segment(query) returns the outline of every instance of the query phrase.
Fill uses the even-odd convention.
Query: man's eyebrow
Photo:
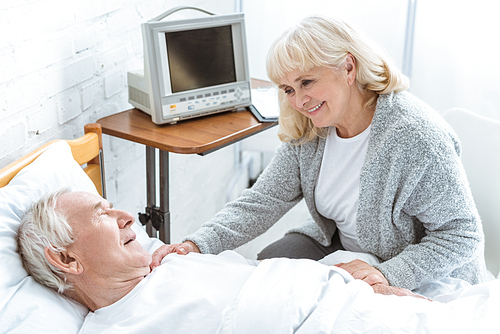
[[[100,202],[96,202],[93,206],[93,209],[94,211],[100,209],[104,208],[103,207],[103,202],[99,201]],[[111,203],[109,203],[109,208],[113,208],[113,204]]]
[[[93,209],[94,211],[98,209],[101,209],[102,207],[102,202],[98,202],[93,205]]]

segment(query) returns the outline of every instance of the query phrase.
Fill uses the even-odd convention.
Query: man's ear
[[[50,264],[51,264],[65,273],[73,274],[77,275],[83,273],[83,268],[81,264],[78,259],[72,256],[73,254],[67,251],[55,252],[51,250],[49,246],[46,246],[44,252],[46,258]]]

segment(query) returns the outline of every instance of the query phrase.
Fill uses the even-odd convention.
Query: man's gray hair
[[[18,250],[23,262],[23,265],[27,272],[38,282],[61,293],[73,287],[66,280],[65,273],[48,262],[44,252],[47,246],[53,252],[58,253],[67,249],[67,247],[73,243],[72,229],[63,215],[55,210],[55,208],[58,198],[69,191],[66,187],[56,191],[45,194],[27,210],[22,219],[18,232]]]

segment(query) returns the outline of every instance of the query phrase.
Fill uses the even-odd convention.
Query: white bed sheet
[[[413,297],[401,297],[375,294],[369,285],[359,280],[355,280],[341,269],[322,266],[315,262],[307,260],[294,260],[274,259],[264,261],[254,272],[232,304],[225,311],[223,325],[217,334],[274,333],[295,333],[300,334],[323,333],[494,333],[498,331],[498,317],[500,309],[500,281],[496,280],[473,286],[467,286],[454,292],[436,296],[434,302]]]
[[[88,314],[81,329],[79,334],[92,334],[99,333],[108,334],[125,332],[129,334],[158,333],[197,334],[214,334],[220,324],[223,310],[238,294],[244,284],[257,266],[233,251],[227,251],[217,255],[212,255],[193,253],[186,255],[170,254],[164,258],[162,265],[156,268],[127,295],[112,305],[97,310]]]

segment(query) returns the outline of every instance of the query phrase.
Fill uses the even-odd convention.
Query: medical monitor
[[[251,104],[251,88],[247,56],[244,15],[240,14],[214,15],[200,18],[170,21],[152,21],[142,24],[144,52],[144,73],[128,72],[129,94],[129,102],[139,109],[151,115],[153,122],[158,124],[169,123],[209,114],[247,107]]]

